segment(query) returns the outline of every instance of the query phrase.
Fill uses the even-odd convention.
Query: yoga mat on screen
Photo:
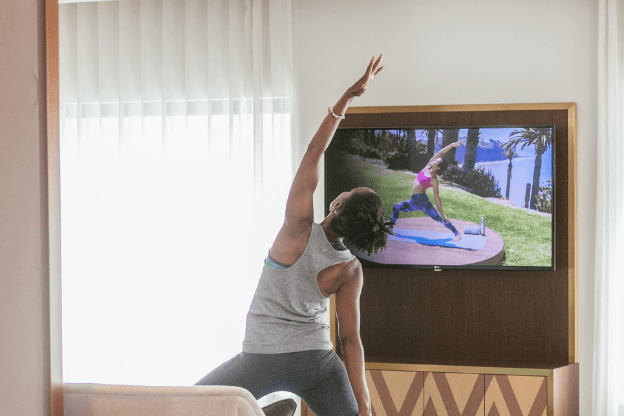
[[[395,236],[389,235],[387,239],[394,241],[398,241],[416,243],[427,245],[466,249],[471,250],[484,250],[487,240],[486,236],[463,234],[461,240],[455,242],[451,241],[454,237],[453,233],[423,231],[408,229],[400,229],[394,228]]]

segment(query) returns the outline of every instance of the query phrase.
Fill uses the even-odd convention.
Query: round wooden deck
[[[386,249],[382,253],[368,255],[364,252],[358,252],[354,247],[349,247],[354,254],[363,261],[363,265],[369,262],[380,264],[397,265],[408,265],[445,266],[477,266],[481,265],[496,266],[502,266],[505,260],[504,242],[501,236],[486,226],[485,231],[487,241],[484,250],[469,250],[460,248],[424,245],[413,242],[395,241],[389,240]],[[400,218],[397,222],[395,229],[412,229],[426,231],[449,233],[449,237],[453,236],[451,232],[441,224],[428,217],[414,217],[410,218]],[[467,221],[449,219],[462,235],[465,225],[478,225]]]

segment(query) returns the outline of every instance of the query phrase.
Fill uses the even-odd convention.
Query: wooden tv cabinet
[[[521,416],[579,416],[579,363],[543,365],[539,367],[522,364],[515,367],[503,367],[380,363],[366,362],[366,375],[374,416],[396,416],[400,415],[425,416],[459,415],[464,416],[496,416],[500,415]],[[302,416],[314,416],[313,412],[302,402]]]

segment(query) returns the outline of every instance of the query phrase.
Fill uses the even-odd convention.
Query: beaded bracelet
[[[334,113],[333,108],[334,107],[328,107],[328,110],[331,112],[332,116],[336,118],[337,119],[345,119],[345,116],[343,115],[338,115]]]

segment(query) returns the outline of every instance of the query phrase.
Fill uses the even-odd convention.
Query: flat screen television
[[[346,244],[365,267],[445,269],[485,269],[554,270],[555,260],[555,151],[555,126],[549,125],[478,126],[375,128],[339,128],[325,154],[325,207],[342,192],[361,186],[372,188],[382,199],[386,220],[390,221],[395,209],[394,236],[389,236],[386,249],[377,253],[362,252]],[[462,144],[441,155],[449,167],[438,177],[439,201],[444,215],[462,238],[454,242],[456,234],[441,218],[434,218],[439,209],[432,187],[425,190],[429,205],[421,197],[412,200],[412,190],[419,173],[441,149],[459,140]]]

